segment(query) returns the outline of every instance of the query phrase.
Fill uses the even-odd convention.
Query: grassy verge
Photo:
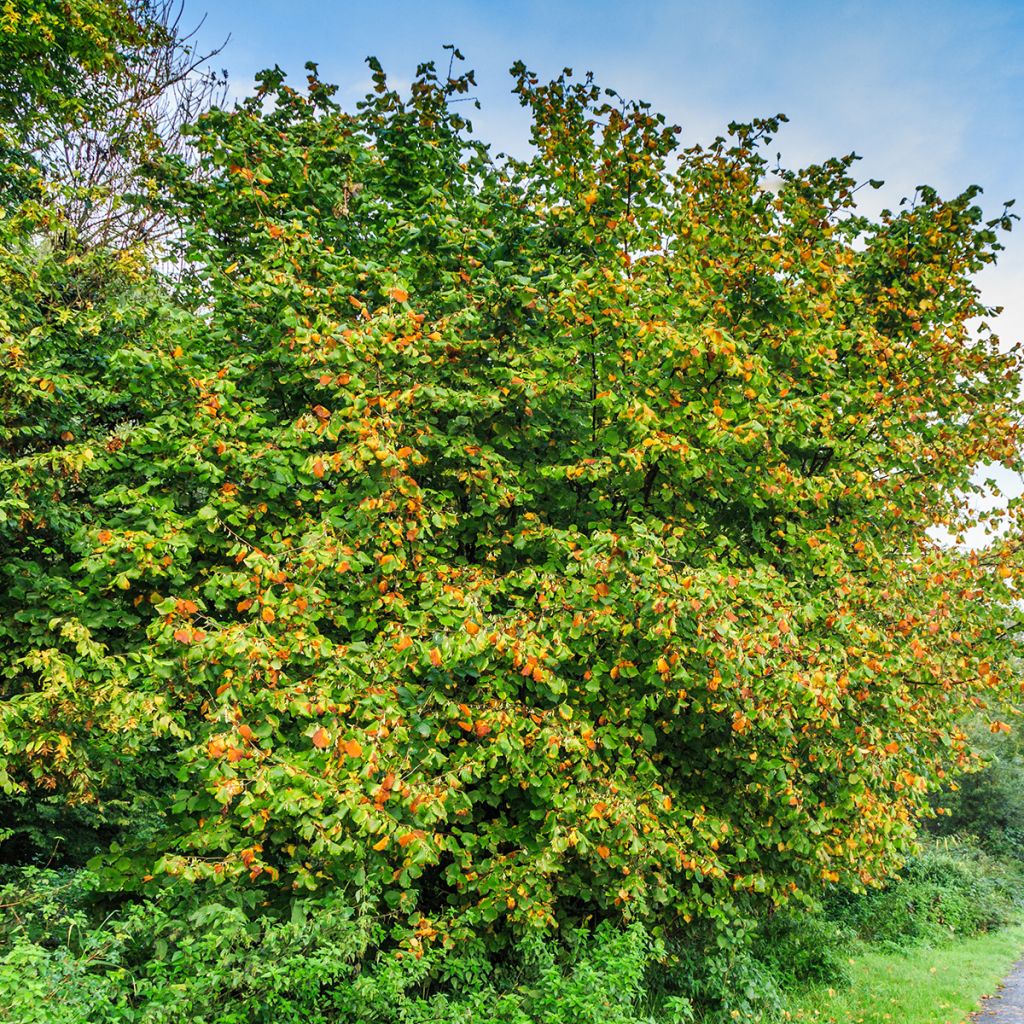
[[[788,1011],[790,1020],[842,1024],[960,1024],[969,1013],[979,1007],[983,996],[992,992],[1024,950],[1024,926],[1016,926],[954,943],[945,948],[923,948],[900,953],[854,952],[851,987],[839,991],[825,988],[811,990],[792,1000]]]

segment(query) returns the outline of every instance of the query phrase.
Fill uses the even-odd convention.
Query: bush
[[[807,985],[826,985],[838,987],[849,982],[849,946],[856,936],[850,927],[810,911],[800,915],[791,911],[770,916],[762,926],[754,941],[753,954],[770,970],[782,989],[787,990]]]
[[[459,955],[435,948],[417,962],[383,957],[369,973],[340,994],[341,1020],[354,1022],[361,1006],[364,1020],[382,1024],[424,1024],[438,1020],[474,1024],[654,1024],[655,1020],[671,1024],[684,1024],[693,1019],[688,1001],[677,996],[660,999],[657,1014],[651,994],[650,975],[660,971],[665,948],[638,924],[622,930],[606,921],[592,930],[577,929],[566,944],[552,943],[535,931],[523,939],[502,962],[489,961],[481,954]],[[435,992],[418,996],[417,987],[429,989],[432,982]]]
[[[29,869],[13,875],[0,890],[6,917],[0,943],[0,1019],[36,1024],[177,1024],[422,1024],[445,1021],[467,1024],[613,1024],[684,1024],[694,1018],[688,1000],[657,983],[667,963],[664,945],[638,925],[624,928],[605,922],[592,929],[578,928],[562,943],[551,943],[535,931],[498,952],[473,939],[447,950],[436,942],[417,952],[384,950],[385,925],[340,900],[295,901],[288,919],[275,919],[226,902],[189,906],[181,898],[173,911],[152,900],[102,913],[94,875]]]
[[[360,907],[338,889],[332,896],[293,900],[286,912],[274,914],[226,886],[203,902],[194,886],[167,889],[161,897],[112,907],[89,871],[25,869],[10,872],[0,887],[0,1018],[36,1024],[170,1024],[183,1020],[198,1024],[421,1024],[680,1024],[778,1020],[785,992],[807,985],[845,985],[850,943],[859,938],[875,946],[905,947],[983,931],[1009,923],[1018,912],[1021,876],[974,846],[949,842],[924,849],[887,888],[858,896],[833,895],[824,912],[778,911],[747,936],[729,939],[708,925],[660,939],[637,923],[625,928],[610,921],[574,929],[557,941],[532,928],[515,941],[477,935],[447,947],[423,927],[422,945],[396,950],[391,933],[395,922],[375,916],[372,896]]]
[[[940,845],[929,846],[907,864],[902,873],[885,888],[859,896],[834,896],[830,906],[832,916],[854,928],[862,939],[876,945],[902,946],[943,941],[954,935],[968,936],[1009,924],[1019,916],[1021,905],[1021,869],[997,860],[975,846],[950,840]]]
[[[517,63],[512,88],[531,115],[532,159],[494,158],[455,104],[475,89],[453,55],[446,74],[426,62],[403,95],[372,60],[372,94],[346,113],[313,67],[302,92],[272,69],[234,110],[212,110],[189,129],[199,170],[166,160],[153,170],[154,212],[174,209],[182,277],[169,289],[147,254],[90,249],[69,221],[73,195],[47,189],[0,219],[0,837],[15,862],[39,862],[57,829],[70,867],[88,860],[100,875],[20,874],[11,883],[30,912],[12,915],[0,966],[6,1009],[13,1019],[251,1022],[579,1021],[772,1016],[782,981],[833,971],[812,924],[782,930],[770,955],[729,938],[763,913],[827,882],[865,886],[900,862],[931,787],[968,762],[959,716],[981,702],[1014,696],[1018,551],[1008,544],[981,558],[931,543],[932,528],[966,529],[978,463],[1018,464],[1022,354],[975,335],[967,325],[986,314],[972,277],[994,261],[1010,214],[985,221],[975,186],[947,201],[923,186],[905,210],[858,217],[852,155],[797,170],[772,165],[769,147],[783,117],[735,125],[708,147],[685,147],[665,118],[567,71],[548,84]],[[922,870],[859,906],[860,926],[881,934],[986,928],[1009,904],[982,866]],[[651,930],[682,919],[701,929],[661,944]],[[134,903],[105,904],[99,884]]]
[[[723,936],[706,931],[691,931],[667,943],[668,956],[665,967],[651,977],[650,983],[658,1004],[675,997],[692,1008],[693,1019],[704,1024],[717,1024],[739,1019],[752,1022],[768,1022],[777,1019],[782,1009],[782,995],[778,980],[770,966],[756,956],[747,938],[734,938],[727,942]]]
[[[159,168],[155,191],[180,214],[182,280],[167,292],[147,263],[31,247],[55,214],[36,205],[0,221],[1,335],[29,339],[0,362],[7,428],[0,449],[0,788],[21,808],[42,796],[95,809],[120,794],[151,793],[158,827],[114,842],[106,884],[127,890],[190,879],[211,904],[227,884],[280,912],[289,895],[356,885],[411,938],[423,922],[450,937],[573,926],[590,917],[705,920],[725,929],[826,880],[861,885],[900,862],[929,787],[963,761],[956,724],[964,709],[1013,690],[1012,549],[978,560],[928,542],[935,522],[959,529],[979,459],[1018,463],[1020,353],[977,342],[964,325],[984,313],[971,277],[994,260],[999,236],[969,190],[947,201],[923,187],[906,211],[855,217],[853,157],[775,172],[769,146],[781,118],[736,125],[708,147],[686,147],[663,118],[567,72],[548,84],[517,64],[512,87],[531,115],[535,158],[500,161],[474,135],[455,101],[473,92],[473,78],[424,64],[404,95],[372,64],[373,93],[347,113],[313,70],[301,92],[270,70],[238,109],[210,111],[190,131],[200,170]],[[949,685],[918,686],[921,671]]]

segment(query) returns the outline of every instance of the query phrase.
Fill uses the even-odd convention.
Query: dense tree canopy
[[[185,275],[172,283],[124,252],[51,250],[41,241],[56,211],[41,200],[0,222],[1,642],[0,767],[11,821],[29,805],[90,809],[100,831],[126,799],[147,815],[101,862],[121,886],[235,880],[256,906],[285,907],[294,893],[340,887],[387,910],[413,943],[474,928],[569,922],[590,915],[735,922],[760,903],[781,903],[831,883],[866,885],[898,863],[932,787],[971,762],[959,721],[966,709],[995,708],[1013,692],[1015,533],[974,554],[935,542],[934,529],[964,530],[978,466],[1019,460],[1019,354],[975,326],[986,314],[972,276],[993,259],[1007,214],[986,223],[973,188],[947,201],[925,187],[900,209],[871,219],[856,210],[853,155],[799,170],[771,169],[765,151],[782,117],[735,126],[709,146],[684,148],[664,118],[568,72],[545,85],[519,64],[514,89],[533,117],[533,159],[495,158],[454,105],[474,83],[426,64],[403,96],[372,61],[375,90],[354,112],[341,110],[312,67],[305,91],[266,71],[252,100],[202,116],[191,133],[203,173],[166,159],[158,187],[181,221]]]

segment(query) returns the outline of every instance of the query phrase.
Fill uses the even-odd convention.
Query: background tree
[[[183,0],[135,0],[133,16],[147,27],[146,35],[127,56],[122,70],[102,90],[103,99],[90,118],[76,122],[46,147],[44,158],[48,176],[74,187],[64,208],[64,218],[78,246],[118,248],[169,241],[177,223],[164,207],[157,179],[162,163],[175,157],[188,163],[193,158],[182,130],[211,107],[223,103],[226,95],[226,73],[210,66],[222,48],[199,50],[194,42],[199,26],[189,30],[183,26]]]
[[[35,193],[33,170],[49,183],[48,202],[60,205],[60,230],[52,236],[63,245],[122,248],[165,240],[173,228],[161,206],[161,193],[153,176],[167,157],[190,158],[180,129],[225,97],[226,73],[211,69],[210,62],[221,50],[199,51],[194,42],[197,29],[184,29],[182,0],[77,0],[61,5],[28,2],[9,5],[0,25],[6,43],[0,63],[0,161],[8,201],[16,202]]]
[[[186,153],[178,128],[213,99],[221,86],[180,28],[180,7],[165,2],[9,3],[0,17],[0,158],[5,216],[0,219],[0,547],[4,697],[17,693],[26,658],[51,683],[23,696],[22,710],[52,731],[54,746],[43,736],[16,739],[63,762],[62,717],[86,711],[74,693],[96,652],[80,620],[62,621],[60,610],[76,606],[67,589],[77,555],[72,538],[95,513],[95,494],[83,481],[83,471],[173,395],[153,379],[141,355],[155,311],[173,315],[151,261],[168,225],[152,180],[144,188],[141,175],[154,173],[151,164]],[[33,794],[9,788],[0,815],[6,860],[81,861],[117,833],[118,823],[137,826],[153,780],[141,759],[128,764],[131,743],[109,753],[108,802],[82,801],[82,786],[72,763],[56,774],[32,760]],[[21,712],[14,713],[0,746],[11,744]]]
[[[930,831],[942,836],[969,836],[994,855],[1019,861],[1024,860],[1024,766],[1019,729],[1004,731],[997,727],[994,732],[984,719],[977,719],[965,728],[985,762],[980,770],[964,777],[935,798],[938,815],[930,824]]]
[[[19,0],[6,6],[0,24],[5,43],[0,54],[0,120],[10,134],[4,142],[26,152],[45,147],[82,117],[91,117],[94,109],[107,103],[106,91],[112,79],[126,72],[131,48],[150,43],[154,26],[139,15],[146,7],[121,0],[75,0],[59,5],[42,0]]]

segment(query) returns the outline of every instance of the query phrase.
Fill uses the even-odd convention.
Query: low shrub
[[[1017,918],[1022,880],[1016,870],[968,844],[949,842],[924,849],[887,888],[857,896],[834,894],[822,912],[779,911],[742,939],[693,927],[659,938],[638,924],[626,927],[607,921],[558,937],[534,931],[504,944],[486,935],[447,949],[438,941],[397,949],[390,933],[395,926],[342,894],[295,900],[281,911],[230,900],[235,890],[223,888],[221,898],[198,902],[196,887],[165,891],[161,898],[110,905],[89,871],[18,869],[0,883],[0,1019],[35,1024],[387,1024],[726,1024],[737,1019],[765,1024],[780,1020],[786,992],[812,985],[840,988],[847,983],[851,945],[859,940],[876,947],[904,947],[987,931]]]
[[[808,910],[802,913],[791,911],[777,913],[768,918],[755,937],[752,951],[754,956],[769,969],[783,991],[810,985],[844,986],[848,983],[850,946],[857,936],[849,926],[827,918],[816,911]]]
[[[778,1019],[784,1003],[778,979],[771,967],[757,956],[748,939],[726,943],[723,936],[690,931],[667,944],[668,955],[664,968],[650,979],[652,990],[660,996],[681,999],[693,1010],[693,1020],[705,1024],[724,1024],[738,1019],[765,1024]]]
[[[996,859],[970,843],[949,840],[926,846],[887,887],[858,896],[837,894],[829,903],[829,916],[849,926],[865,941],[875,945],[900,946],[938,942],[953,936],[969,936],[1009,924],[1018,919],[1021,909],[1022,875],[1019,867]]]
[[[652,978],[666,969],[666,947],[638,925],[624,928],[605,922],[556,942],[531,933],[497,953],[478,940],[449,950],[432,943],[421,949],[396,950],[388,945],[386,925],[336,897],[294,902],[286,919],[214,901],[189,907],[179,893],[100,914],[95,878],[87,872],[23,870],[0,887],[4,929],[0,935],[0,1019],[35,1024],[291,1024],[651,1024],[688,1024],[695,1016],[683,995],[663,991],[655,999]]]

